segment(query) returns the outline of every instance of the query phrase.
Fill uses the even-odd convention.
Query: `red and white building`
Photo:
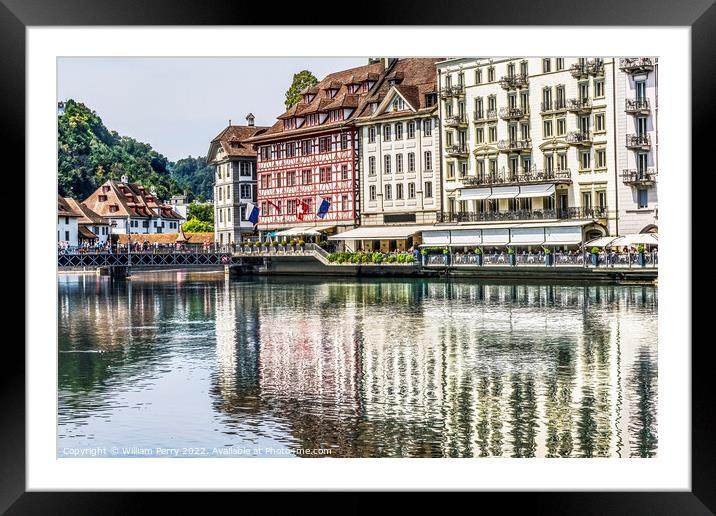
[[[386,63],[380,60],[367,65],[330,74],[314,86],[304,89],[300,102],[278,117],[278,121],[264,133],[247,140],[255,145],[258,152],[257,161],[258,205],[260,210],[258,228],[262,236],[269,232],[292,230],[287,233],[300,234],[300,230],[309,228],[328,233],[338,233],[359,225],[358,151],[357,131],[353,122],[369,96],[385,77]],[[319,217],[318,212],[324,200],[330,203],[324,217]]]

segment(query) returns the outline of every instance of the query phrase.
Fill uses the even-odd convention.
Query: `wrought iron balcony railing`
[[[583,78],[589,76],[588,69],[586,61],[585,63],[576,63],[570,66],[570,71],[571,75],[575,78]]]
[[[587,70],[588,74],[595,76],[604,75],[604,65],[603,61],[599,60],[600,61],[592,61],[587,63]]]
[[[620,58],[619,63],[619,68],[626,73],[631,73],[629,74],[648,72],[654,70],[654,64],[651,58],[637,57],[632,57],[628,58]]]
[[[571,112],[584,112],[588,111],[592,109],[592,99],[588,98],[576,98],[572,99],[567,99],[567,110]]]
[[[648,150],[651,146],[651,140],[650,135],[646,134],[627,134],[626,137],[626,147],[630,149]]]
[[[492,110],[482,111],[478,111],[474,112],[474,116],[473,119],[475,123],[479,123],[488,121],[492,121],[497,119],[497,110]]]
[[[623,169],[622,178],[624,184],[639,186],[648,186],[654,184],[656,181],[656,177],[657,173],[654,168],[647,168],[646,170],[630,169]]]
[[[504,107],[499,110],[499,117],[504,120],[515,119],[519,119],[525,117],[529,115],[529,107]]]
[[[467,186],[494,185],[519,184],[532,183],[571,183],[571,169],[550,170],[540,169],[533,167],[527,170],[523,169],[516,171],[512,171],[504,168],[492,174],[485,174],[482,176],[468,176],[463,179],[463,184]]]
[[[504,140],[500,140],[497,145],[499,150],[505,152],[510,152],[527,150],[532,148],[532,143],[530,138],[524,138],[526,139]]]
[[[631,114],[648,114],[650,111],[650,104],[648,99],[644,98],[638,98],[636,99],[625,99],[625,112]]]
[[[465,93],[463,84],[456,84],[458,85],[454,85],[451,87],[453,96],[461,96]]]
[[[447,117],[445,121],[445,127],[457,127],[467,125],[467,118],[463,115],[452,115],[454,116]]]
[[[446,150],[446,154],[451,155],[467,155],[469,151],[467,145],[454,144],[452,145],[448,145],[445,150]]]
[[[566,134],[566,142],[573,144],[592,144],[592,135],[590,131],[573,131]]]
[[[567,103],[565,99],[558,99],[555,101],[541,102],[541,112],[543,113],[558,112],[567,110]]]
[[[441,212],[437,213],[437,223],[443,223],[497,221],[533,220],[566,219],[600,219],[607,218],[608,212],[607,207],[592,207],[588,208],[578,207],[573,207],[565,209],[523,210],[501,211],[477,212]]]
[[[528,83],[528,75],[519,73],[521,74],[508,75],[501,78],[499,82],[501,87],[506,90],[525,87]]]

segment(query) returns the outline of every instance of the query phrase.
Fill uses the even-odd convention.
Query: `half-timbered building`
[[[257,159],[259,216],[258,229],[264,235],[279,231],[299,235],[302,229],[310,228],[328,234],[341,232],[356,226],[360,222],[358,182],[357,134],[354,120],[369,96],[384,77],[386,69],[385,61],[374,61],[367,65],[329,74],[317,84],[302,90],[302,100],[278,117],[277,122],[264,133],[249,139],[258,151]]]

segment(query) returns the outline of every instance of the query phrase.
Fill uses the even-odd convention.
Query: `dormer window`
[[[350,93],[356,93],[358,90],[360,86],[360,84],[350,84],[348,87],[349,94]]]
[[[111,205],[109,208],[109,212],[112,213],[116,213],[118,210],[118,206],[116,205]]]
[[[339,90],[335,89],[332,88],[327,90],[327,93],[330,98],[334,98],[338,91]]]
[[[401,97],[397,97],[393,100],[392,105],[392,110],[395,111],[400,111],[405,109],[405,105],[404,101]]]
[[[98,199],[100,203],[101,202],[106,202],[107,200],[107,195],[99,195]]]
[[[306,123],[309,126],[318,125],[319,123],[319,115],[317,114],[312,114],[307,116]]]
[[[435,93],[428,93],[425,95],[426,107],[434,106],[437,102],[437,94]]]
[[[338,121],[343,119],[343,111],[339,109],[337,110],[332,110],[330,113],[330,121]]]
[[[375,113],[378,107],[378,103],[376,102],[374,102],[370,104],[371,113]]]
[[[295,129],[296,127],[296,122],[295,118],[291,118],[289,119],[285,119],[284,122],[284,128],[285,130],[290,129]]]
[[[110,188],[111,187],[106,185],[102,187],[102,192],[105,193],[109,192]]]
[[[304,102],[307,104],[311,102],[315,97],[315,95],[313,94],[305,94],[304,97]]]

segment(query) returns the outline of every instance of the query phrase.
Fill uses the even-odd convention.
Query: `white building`
[[[619,178],[618,196],[616,200],[619,218],[619,234],[625,234],[645,232],[656,232],[658,225],[658,201],[657,188],[658,166],[658,58],[638,58],[619,58],[616,88],[617,132],[617,158]]]
[[[213,165],[215,170],[214,195],[213,193],[215,238],[216,243],[225,244],[242,241],[243,237],[254,234],[256,225],[247,220],[247,203],[256,204],[257,195],[256,172],[256,152],[251,144],[245,142],[248,138],[263,133],[267,128],[254,126],[254,116],[250,114],[246,116],[247,126],[236,126],[231,124],[212,140],[207,156],[207,163]]]
[[[582,221],[583,238],[626,232],[619,226],[622,219],[631,232],[639,223],[627,221],[648,218],[647,208],[638,208],[639,193],[633,193],[632,181],[625,183],[624,170],[636,169],[634,152],[627,152],[627,134],[645,134],[638,142],[657,139],[647,133],[656,127],[648,118],[645,126],[624,109],[627,98],[634,99],[629,86],[635,81],[620,66],[617,58],[463,58],[444,61],[437,65],[443,142],[442,167],[444,184],[443,211],[438,218],[442,224],[475,224],[540,222],[545,230],[563,220]],[[647,84],[645,95],[655,106],[656,91]],[[655,156],[645,149],[648,164],[655,163]],[[647,200],[655,202],[657,193],[654,187]],[[645,133],[633,129],[638,122]]]
[[[181,215],[173,210],[171,206],[162,202],[153,192],[149,192],[144,186],[129,182],[127,177],[123,176],[120,181],[109,180],[102,185],[83,202],[91,211],[108,220],[112,234],[140,234],[177,233],[185,220]]]
[[[435,223],[440,204],[439,151],[438,114],[435,65],[439,58],[406,58],[392,64],[376,90],[372,93],[355,122],[359,130],[360,212],[361,228],[330,238],[345,240],[348,248],[383,251],[404,250],[419,242],[420,225]],[[395,226],[387,232],[377,229],[372,233],[368,226]],[[355,235],[356,239],[350,242],[350,235]]]
[[[106,243],[111,233],[111,228],[109,220],[92,211],[87,205],[72,198],[64,198],[74,213],[79,214],[78,225],[78,237],[80,244],[87,243],[94,245],[102,245]]]
[[[57,237],[58,245],[67,246],[77,246],[79,242],[78,231],[78,222],[80,215],[74,212],[71,207],[63,197],[58,195],[57,230]]]

